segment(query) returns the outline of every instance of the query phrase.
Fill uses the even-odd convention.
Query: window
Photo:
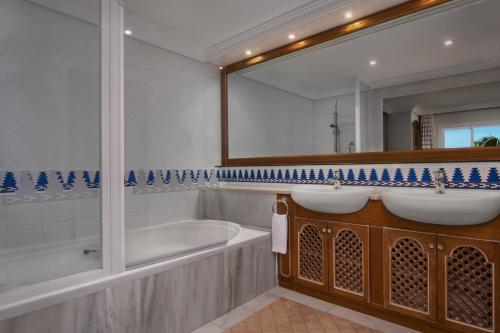
[[[478,146],[483,146],[494,145],[500,137],[500,125],[492,125],[488,126],[474,126],[450,128],[444,128],[444,148],[458,148]],[[493,141],[489,138],[493,137]]]

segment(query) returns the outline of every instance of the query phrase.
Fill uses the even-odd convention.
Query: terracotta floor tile
[[[351,322],[347,320],[312,308],[289,300],[280,298],[256,313],[226,331],[226,333],[325,333],[377,333],[376,331],[364,326]]]

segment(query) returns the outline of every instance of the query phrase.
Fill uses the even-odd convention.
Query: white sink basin
[[[310,210],[326,213],[346,214],[358,211],[366,205],[373,190],[371,188],[361,187],[343,187],[340,189],[336,189],[330,185],[300,185],[292,188],[291,193],[293,200],[302,206]]]
[[[397,216],[407,219],[425,223],[447,225],[471,225],[480,224],[491,220],[500,214],[500,193],[477,191],[449,190],[444,194],[437,194],[434,189],[395,189],[382,192],[382,199],[385,206],[390,212]]]

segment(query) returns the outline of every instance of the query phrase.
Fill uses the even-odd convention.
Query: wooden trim
[[[440,162],[491,161],[500,161],[500,147],[453,149],[441,149],[414,151],[384,152],[373,152],[346,154],[331,154],[309,155],[263,157],[241,158],[229,158],[228,129],[228,75],[233,72],[286,55],[318,45],[380,24],[429,9],[453,1],[451,0],[411,0],[406,2],[370,15],[353,22],[329,29],[301,40],[274,49],[250,58],[229,65],[221,71],[221,161],[221,166],[289,165],[312,164],[398,163]]]
[[[394,6],[362,18],[358,20],[329,29],[301,40],[294,42],[237,62],[227,66],[227,74],[261,63],[286,55],[318,45],[359,31],[393,20],[409,15],[414,14],[451,1],[453,0],[411,0],[395,6]]]
[[[479,147],[475,148],[433,149],[429,150],[386,152],[370,152],[346,154],[329,154],[307,155],[267,157],[243,158],[228,158],[226,166],[256,166],[318,164],[355,164],[366,163],[370,164],[379,163],[414,163],[437,162],[456,162],[479,161],[496,161],[500,160],[500,147]]]

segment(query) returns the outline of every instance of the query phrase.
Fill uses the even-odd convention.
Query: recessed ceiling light
[[[129,35],[128,36],[132,35],[132,31],[128,29],[124,31],[125,35]]]
[[[251,50],[247,50],[246,49],[245,54],[248,56],[252,55],[252,51]]]
[[[378,63],[377,62],[376,60],[370,60],[369,64],[371,65],[369,66],[374,66]]]
[[[223,67],[221,66],[218,67],[220,68],[218,69],[223,70]]]
[[[353,13],[350,11],[346,12],[344,15],[345,19],[351,19],[353,17]]]
[[[293,34],[289,34],[288,37],[289,40],[294,40],[296,38],[295,34],[291,33]]]
[[[448,39],[444,41],[444,45],[447,46],[452,46],[454,42],[452,41],[454,40]]]

